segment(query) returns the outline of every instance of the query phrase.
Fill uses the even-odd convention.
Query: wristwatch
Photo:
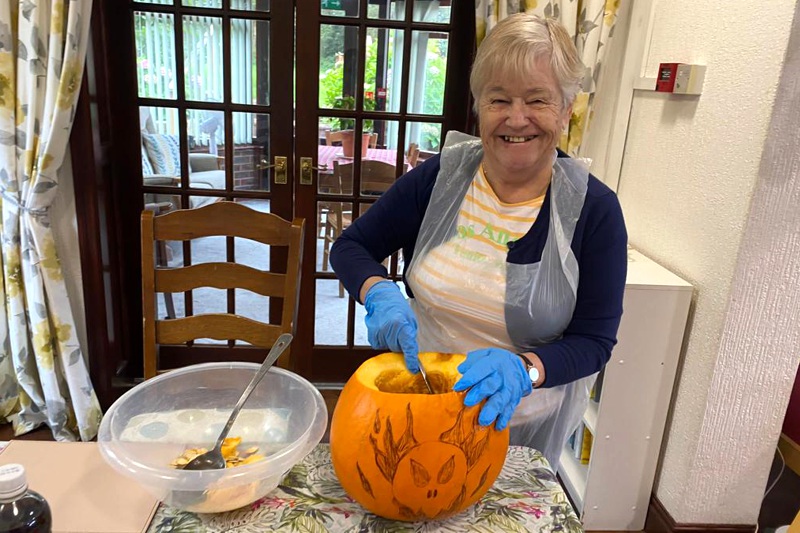
[[[527,356],[522,353],[516,354],[522,359],[525,365],[527,372],[533,386],[535,386],[538,381],[540,377],[540,373],[537,367],[533,365],[533,364]]]

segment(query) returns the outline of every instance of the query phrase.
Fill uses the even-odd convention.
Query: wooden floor
[[[11,424],[4,424],[0,426],[0,441],[21,440],[52,441],[54,441],[51,430],[45,426],[40,427],[33,431],[15,438]]]

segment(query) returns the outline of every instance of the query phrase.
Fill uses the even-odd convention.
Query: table
[[[333,171],[333,162],[335,160],[341,163],[352,163],[354,158],[347,158],[342,155],[342,146],[326,146],[320,145],[318,148],[318,155],[317,166],[321,167],[326,164],[330,173]],[[396,166],[397,156],[397,149],[386,149],[376,148],[367,150],[367,157],[364,159],[379,161]],[[406,167],[405,171],[409,171],[412,167],[404,157]]]
[[[329,444],[320,444],[300,463],[293,468],[274,492],[245,508],[225,513],[199,515],[160,505],[151,523],[147,533],[186,532],[213,533],[232,531],[243,533],[307,531],[339,533],[382,532],[494,532],[557,531],[566,533],[583,531],[581,524],[549,465],[540,452],[527,447],[513,446],[509,448],[503,469],[494,485],[477,504],[444,521],[408,523],[386,520],[369,513],[346,495],[336,477],[331,463]]]

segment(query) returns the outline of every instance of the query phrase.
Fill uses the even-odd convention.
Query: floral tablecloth
[[[369,513],[347,496],[336,478],[331,462],[329,444],[320,444],[300,463],[289,472],[277,490],[248,507],[226,513],[199,515],[163,506],[159,506],[147,533],[288,532],[332,533],[383,532],[389,533],[420,532],[520,532],[539,531],[580,532],[582,527],[549,465],[540,452],[530,448],[510,446],[502,472],[491,489],[476,505],[445,521],[409,523],[386,520]]]

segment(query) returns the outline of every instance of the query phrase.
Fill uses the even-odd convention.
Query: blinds
[[[175,23],[173,14],[138,11],[134,16],[137,47],[137,69],[138,93],[140,97],[173,100],[177,98]],[[224,94],[222,19],[218,17],[188,15],[183,17],[183,40],[185,87],[186,101],[209,102],[222,102]],[[254,21],[246,19],[231,19],[231,90],[233,103],[253,103],[253,61]],[[179,134],[174,109],[154,107],[151,112],[155,128],[159,133]],[[234,113],[234,144],[248,144],[252,142],[252,113]],[[201,132],[200,125],[206,118],[201,111],[189,115],[188,133],[197,143],[206,146],[210,143],[207,135]],[[212,7],[217,0],[192,0],[195,6]],[[224,128],[219,128],[215,134],[217,143],[223,143]],[[170,0],[154,0],[150,3],[171,4]]]

